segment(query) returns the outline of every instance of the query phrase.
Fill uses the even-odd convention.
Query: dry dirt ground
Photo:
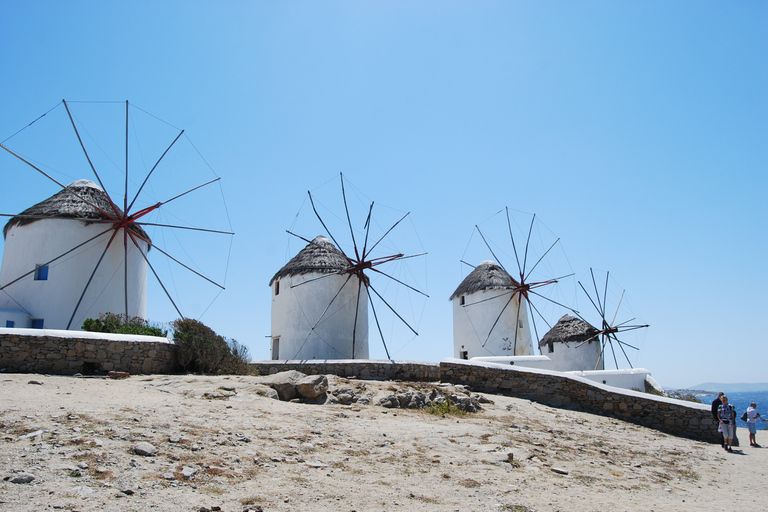
[[[746,430],[739,430],[742,447],[731,455],[715,445],[679,438],[605,417],[549,407],[522,399],[491,395],[480,413],[443,416],[417,410],[386,409],[372,405],[317,405],[277,401],[256,394],[258,377],[134,376],[123,380],[11,374],[0,374],[0,478],[0,510],[25,511],[61,510],[78,511],[297,511],[519,511],[728,511],[757,506],[766,481],[768,449],[748,447]],[[348,380],[331,377],[331,385],[399,390],[424,384]],[[139,442],[152,444],[157,453],[145,457],[134,452]]]

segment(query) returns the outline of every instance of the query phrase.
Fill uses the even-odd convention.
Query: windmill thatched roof
[[[588,340],[596,340],[598,331],[595,327],[572,315],[567,314],[560,318],[550,331],[546,333],[539,343],[540,347],[553,343],[567,343],[572,342],[579,343]]]
[[[274,281],[283,277],[307,274],[308,273],[338,273],[345,270],[349,267],[349,263],[345,256],[326,238],[322,236],[318,236],[295,256],[273,276],[269,283],[271,287]]]
[[[497,289],[510,289],[519,286],[519,283],[506,272],[501,266],[494,262],[487,260],[478,265],[462,282],[450,297],[450,300],[462,295],[469,294],[479,291]]]
[[[4,227],[4,237],[11,227],[28,225],[43,218],[26,218],[21,216],[31,216],[49,218],[70,218],[79,219],[86,222],[109,219],[102,211],[114,216],[115,214],[105,192],[97,185],[90,180],[81,179],[70,184],[59,192],[45,200],[23,211],[16,217],[12,217]],[[129,228],[144,238],[149,239],[145,231],[139,225],[131,224]],[[122,215],[122,211],[118,207],[118,215]]]

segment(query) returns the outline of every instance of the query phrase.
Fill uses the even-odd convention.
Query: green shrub
[[[247,374],[249,369],[248,362],[250,358],[247,347],[232,339],[227,339],[217,334],[213,330],[197,320],[185,318],[173,321],[174,339],[178,347],[178,363],[184,371],[208,374]]]
[[[450,397],[446,395],[444,400],[437,401],[429,408],[427,410],[430,414],[439,415],[448,415],[465,416],[467,412],[455,404],[454,404]]]
[[[86,331],[96,332],[126,334],[145,335],[149,336],[166,337],[167,332],[156,326],[150,325],[148,321],[139,317],[129,317],[124,314],[108,313],[101,313],[97,319],[88,318],[84,321],[81,328]]]

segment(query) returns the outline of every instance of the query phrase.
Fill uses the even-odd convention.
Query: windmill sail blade
[[[355,238],[348,207],[345,192],[343,175],[344,174],[340,173],[340,177],[342,193],[343,200],[349,229],[352,240],[353,246],[355,253],[356,258],[359,262],[361,260],[359,251],[358,250]]]
[[[499,294],[467,304],[463,304],[462,307],[466,308],[493,300],[497,298],[505,296],[510,293],[513,295],[515,294],[515,291],[507,290]]]
[[[96,170],[86,149],[68,105],[66,101],[62,100],[71,123],[81,147],[90,167],[98,181],[101,188],[104,192],[116,216],[119,216],[118,209],[109,195],[97,171]]]
[[[397,279],[392,276],[377,269],[371,267],[371,270],[385,276],[394,281],[426,297],[430,297],[427,294],[407,284],[402,281]]]
[[[212,233],[219,234],[234,235],[236,233],[227,231],[200,228],[185,226],[174,225],[154,223],[140,222],[134,222],[133,224],[144,226],[166,227],[167,228],[180,229]]]
[[[356,358],[355,357],[356,339],[356,332],[359,314],[359,310],[361,291],[363,285],[362,281],[358,281],[358,290],[356,300],[355,315],[353,324],[352,337],[352,359]]]
[[[493,331],[498,323],[504,312],[512,300],[515,296],[515,293],[512,293],[493,323],[485,340],[482,345],[484,348],[489,340]]]
[[[333,297],[331,299],[326,307],[318,319],[313,326],[312,329],[313,330],[317,327],[331,306],[352,277],[350,273],[344,282]]]
[[[367,247],[370,229],[370,222],[374,203],[372,202],[370,206],[369,210],[364,227],[366,231],[365,235],[365,239],[362,254],[362,259],[364,260],[368,254]]]
[[[222,289],[225,289],[224,286],[218,283],[207,277],[201,273],[191,268],[166,252],[153,243],[149,242],[150,245],[164,255],[183,267],[209,282]]]
[[[103,215],[108,218],[113,219],[116,214],[112,214],[105,212],[87,198],[83,196],[68,186],[64,185],[54,178],[27,160],[0,143],[0,147],[40,173],[63,189],[67,189],[71,193]]]
[[[534,312],[537,313],[540,318],[547,326],[550,330],[552,327],[549,323],[546,318],[539,310],[533,302],[527,299],[526,300],[527,303]],[[531,318],[535,323],[535,316],[531,314]],[[537,343],[539,340],[538,335],[536,333],[536,337]],[[535,324],[534,327],[535,329]]]
[[[105,248],[101,255],[92,272],[77,302],[70,318],[67,325],[66,330],[69,330],[79,307],[94,277],[106,254],[110,247],[112,242],[116,236],[118,231],[115,230],[107,243]]]
[[[125,129],[125,178],[124,201],[124,206],[123,211],[127,216],[128,210],[128,202],[127,204],[128,196],[129,168],[128,161],[129,163],[129,150],[128,152],[129,144],[129,104],[126,100],[125,120],[126,118]],[[127,245],[127,236],[124,236],[124,241]],[[127,304],[126,307],[126,317],[128,316],[127,309]]]
[[[501,262],[497,256],[496,256],[486,238],[480,229],[477,225],[475,227],[480,235],[482,239],[494,258],[497,264],[506,272],[506,270]]]
[[[608,338],[611,350],[616,368],[617,370],[619,367],[617,360],[615,351],[612,340],[611,341],[611,337],[609,334]]]
[[[406,320],[384,299],[379,292],[374,289],[370,284],[367,289],[371,289],[387,307],[407,326],[414,334],[418,336],[418,332],[410,326]]]
[[[621,296],[618,302],[615,313],[611,322],[611,325],[614,325],[617,316],[619,311],[619,309],[623,300],[625,292],[625,290],[622,290]]]
[[[639,350],[639,348],[632,345],[628,343],[621,340],[614,336],[617,342],[621,345],[626,346],[635,350]]]
[[[525,277],[525,279],[527,279],[539,264],[547,255],[560,239],[558,238],[544,253],[531,268],[527,273]]]
[[[371,309],[373,313],[375,322],[381,338],[387,357],[387,359],[391,359],[384,337],[381,327],[379,322],[377,313],[372,301],[368,303],[371,305]]]
[[[601,310],[589,294],[584,287],[581,282],[577,282],[581,287],[585,293],[592,304],[600,315],[602,316],[602,312]],[[583,317],[582,320],[584,320]]]
[[[110,226],[109,228],[88,239],[56,257],[42,264],[42,266],[46,266],[73,252],[83,246],[113,230]],[[9,286],[34,273],[36,269],[33,269],[6,284],[0,286],[0,290],[3,290]]]
[[[160,202],[156,206],[164,205],[169,203],[177,199],[194,191],[204,187],[220,180],[222,178],[217,178],[201,184],[190,189],[167,200]]]
[[[343,271],[338,271],[336,272],[332,272],[324,274],[320,277],[309,279],[303,281],[295,284],[291,284],[290,288],[294,288],[302,286],[309,283],[325,279],[333,276],[340,275],[344,273]]]
[[[535,319],[535,315],[531,315],[531,323],[533,326],[534,336],[538,347],[539,338],[538,331]],[[541,314],[533,305],[529,300],[528,303],[544,320],[544,318]]]
[[[313,210],[316,216],[327,233],[338,249],[343,252],[341,246],[336,240],[330,232],[324,221],[322,219],[317,210],[312,197],[311,192],[308,191],[310,202]]]
[[[150,269],[166,295],[181,319],[185,318],[169,292],[147,257],[141,249],[136,241],[132,232],[129,232],[132,241],[137,248]]]
[[[396,259],[400,260],[418,257],[423,256],[429,254],[426,252],[422,253],[419,253],[411,255],[401,255]]]
[[[535,214],[534,214],[530,225],[526,242],[524,257],[522,268],[521,275],[526,275],[526,270],[527,260],[531,235],[535,219]]]
[[[130,210],[141,193],[144,187],[152,174],[171,148],[172,148],[185,131],[183,129],[177,136],[174,140],[163,153],[151,169],[145,178],[135,195],[128,208],[126,208],[126,212]]]
[[[520,315],[520,311],[522,306],[522,302],[518,301],[515,324],[513,349],[512,356],[516,355],[516,348],[519,330]]]
[[[515,257],[518,268],[519,275],[524,275],[523,269],[520,265],[520,261],[517,250],[511,226],[511,222],[509,214],[509,208],[505,206],[508,228],[510,237],[512,244]]]
[[[409,215],[410,215],[410,212],[408,212],[386,231],[368,251],[369,255],[373,250],[387,235]]]
[[[625,358],[631,369],[633,368],[633,366],[626,352],[623,347],[624,344],[617,338],[615,338],[621,351]]]
[[[593,285],[595,292],[595,296],[599,306],[595,306],[598,310],[599,313],[602,318],[605,324],[605,315],[604,302],[600,302],[600,295],[597,288],[593,270],[594,269],[590,268],[590,272],[592,277]],[[592,301],[591,296],[589,301]],[[607,284],[607,277],[606,282]],[[593,303],[594,306],[594,300]]]
[[[127,229],[123,229],[123,243],[124,253],[123,257],[124,279],[124,310],[126,321],[129,317],[128,298],[128,239]]]
[[[620,332],[624,332],[644,328],[646,328],[650,326],[646,324],[647,325],[639,325],[625,326],[620,329]]]
[[[604,335],[601,335],[601,341],[600,339],[601,346],[597,361],[595,365],[594,370],[597,370],[603,360],[605,351],[606,340]]]
[[[537,292],[530,290],[530,293],[537,296],[538,297],[551,303],[564,308],[572,312],[578,316],[578,312],[570,307],[563,304],[541,294]]]

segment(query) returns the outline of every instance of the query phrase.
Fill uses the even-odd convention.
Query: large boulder
[[[296,391],[303,397],[309,399],[313,399],[325,394],[329,388],[327,376],[323,375],[312,375],[310,376],[306,376],[298,380],[295,385]]]
[[[261,383],[271,387],[278,393],[280,400],[287,401],[297,397],[299,394],[296,388],[296,384],[307,375],[294,370],[290,370],[263,377]]]
[[[263,384],[254,384],[251,389],[258,395],[277,400],[279,400],[279,396],[277,392],[273,388]]]

